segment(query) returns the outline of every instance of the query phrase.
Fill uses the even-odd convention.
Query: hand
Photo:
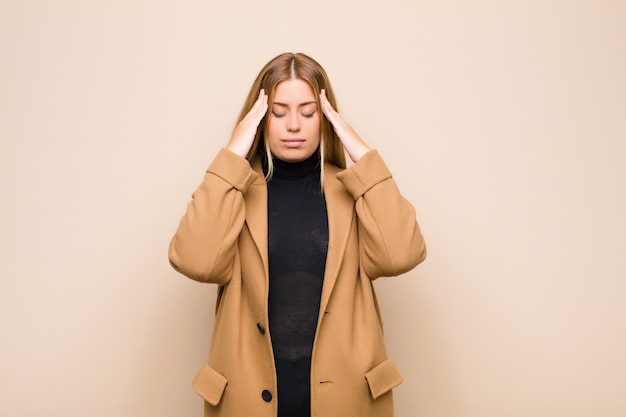
[[[263,89],[261,89],[258,98],[250,110],[242,120],[238,124],[235,128],[228,144],[226,148],[245,159],[253,144],[256,133],[260,123],[267,111],[268,107],[268,98]]]
[[[352,128],[339,114],[332,106],[328,100],[324,89],[321,90],[320,98],[322,109],[324,114],[333,126],[334,129],[348,154],[353,162],[357,162],[363,155],[371,150]]]

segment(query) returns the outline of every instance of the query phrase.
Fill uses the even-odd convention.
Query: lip
[[[304,139],[298,138],[288,138],[284,139],[281,139],[281,142],[287,147],[292,148],[296,148],[301,146],[305,141]]]

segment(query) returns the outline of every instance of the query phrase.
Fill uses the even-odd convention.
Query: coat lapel
[[[336,175],[339,171],[337,167],[330,164],[326,164],[324,178],[324,190],[326,201],[328,217],[329,235],[329,240],[323,288],[320,306],[320,314],[322,317],[331,295],[339,273],[348,241],[348,239],[352,225],[355,202],[351,195],[347,192],[344,186],[337,180]]]
[[[269,272],[268,263],[268,230],[267,223],[268,219],[267,212],[267,187],[265,177],[259,160],[258,159],[253,162],[252,166],[254,170],[258,175],[254,182],[251,184],[246,192],[245,200],[246,210],[246,222],[253,240],[262,258],[265,269],[265,276],[267,277]]]

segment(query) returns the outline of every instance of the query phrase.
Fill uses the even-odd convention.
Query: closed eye
[[[310,113],[303,113],[302,116],[306,118],[312,118],[316,112],[316,110]]]
[[[285,113],[283,113],[281,114],[273,111],[272,114],[274,117],[279,118],[283,117],[287,114]]]

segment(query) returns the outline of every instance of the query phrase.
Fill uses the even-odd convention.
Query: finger
[[[260,89],[259,95],[257,99],[250,110],[243,119],[251,119],[256,120],[256,119],[260,120],[265,114],[267,110],[267,106],[268,98],[263,89]]]
[[[322,90],[323,95],[320,95],[321,99],[322,107],[323,112],[327,118],[331,123],[336,130],[342,128],[342,119],[338,112],[334,109],[332,105],[328,100],[324,90]]]
[[[322,110],[323,112],[329,120],[333,117],[332,111],[334,111],[326,95],[326,93],[324,89],[322,89],[320,94],[320,98],[322,106]]]
[[[252,113],[256,112],[259,108],[262,108],[263,103],[266,102],[267,97],[265,94],[263,89],[261,89],[257,98],[251,109]]]
[[[260,102],[258,107],[255,112],[256,113],[256,117],[259,123],[266,114],[268,109],[268,96],[261,90],[262,91],[262,95],[260,98]]]
[[[261,108],[266,104],[267,104],[267,95],[265,94],[263,89],[261,89],[259,93],[259,95],[253,106],[251,110],[255,111]]]
[[[326,93],[325,89],[322,89],[320,95],[320,97],[322,105],[324,112],[330,107],[332,107],[330,104],[326,95]]]

